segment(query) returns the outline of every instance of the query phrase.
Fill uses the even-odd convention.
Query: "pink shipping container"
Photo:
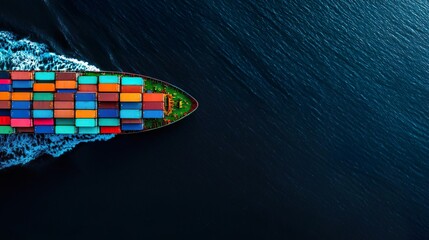
[[[34,125],[37,126],[47,126],[54,125],[54,119],[52,118],[45,119],[41,118],[39,119],[34,119]]]
[[[16,118],[15,119],[11,119],[11,126],[14,127],[32,127],[33,125],[32,119]]]
[[[9,79],[0,79],[0,84],[11,84],[11,80]]]

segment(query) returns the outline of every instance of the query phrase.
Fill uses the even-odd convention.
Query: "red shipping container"
[[[121,123],[126,124],[139,124],[143,123],[143,119],[121,119]]]
[[[39,119],[34,119],[34,125],[36,126],[47,125],[49,126],[54,125],[54,120],[53,118],[49,118],[45,119],[41,118]]]
[[[118,102],[119,100],[119,94],[117,93],[99,93],[98,96],[98,101],[101,102]]]
[[[74,101],[75,97],[75,94],[73,93],[55,93],[54,99],[56,100],[54,101]]]
[[[11,101],[2,100],[1,102],[0,100],[0,109],[11,109]]]
[[[121,86],[121,92],[126,93],[142,93],[143,89],[143,87],[141,86],[136,86],[126,85],[124,86],[125,85]]]
[[[119,109],[119,103],[117,102],[99,102],[98,104],[98,108],[101,109]]]
[[[76,80],[76,73],[70,72],[56,72],[55,75],[55,79],[58,80]]]
[[[53,109],[54,106],[53,101],[33,101],[33,109]]]
[[[11,122],[11,118],[8,116],[0,116],[0,125],[3,126],[10,126]]]
[[[78,91],[83,92],[98,92],[98,88],[96,84],[92,85],[93,84],[79,84],[78,87]]]
[[[145,110],[163,110],[164,108],[164,102],[143,102],[142,108]]]
[[[34,128],[32,127],[16,127],[15,129],[17,133],[34,133]]]
[[[32,72],[20,71],[14,71],[12,72],[11,73],[11,79],[18,80],[32,80],[33,78],[33,74]]]
[[[121,133],[121,131],[120,126],[114,127],[107,127],[103,126],[105,127],[100,127],[100,133],[105,133],[116,134]]]
[[[0,79],[0,84],[11,84],[11,80],[9,79]]]
[[[74,109],[74,105],[75,105],[74,101],[55,101],[54,108],[57,109]]]
[[[14,127],[32,127],[33,125],[32,119],[16,118],[12,119],[11,120],[11,126]]]

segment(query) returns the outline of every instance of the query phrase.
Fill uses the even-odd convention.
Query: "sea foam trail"
[[[48,47],[44,44],[33,42],[27,39],[19,39],[13,34],[9,32],[0,31],[0,68],[4,70],[10,69],[17,70],[66,70],[75,71],[79,70],[96,71],[100,70],[94,66],[90,65],[86,62],[56,54],[49,51]],[[23,135],[0,135],[0,169],[25,164],[35,159],[42,154],[49,154],[55,157],[61,156],[64,153],[72,149],[78,144],[82,142],[88,142],[100,140],[107,140],[113,138],[115,135],[72,135],[27,134]]]

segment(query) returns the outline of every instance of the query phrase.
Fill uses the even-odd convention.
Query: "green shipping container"
[[[97,126],[97,122],[96,119],[88,118],[82,118],[80,119],[75,119],[75,126],[80,127],[93,127]]]
[[[99,126],[119,126],[120,124],[120,119],[116,118],[99,118],[98,120]]]
[[[99,134],[100,132],[100,131],[99,127],[79,127],[78,129],[78,133],[81,134]]]
[[[74,126],[75,124],[75,120],[71,118],[69,119],[62,118],[59,118],[55,119],[55,125],[62,126]]]
[[[54,94],[52,93],[39,93],[35,92],[37,93],[33,93],[33,101],[53,101],[54,97]]]
[[[98,80],[97,82],[97,76],[79,76],[78,79],[78,83],[81,84],[97,84]]]
[[[139,77],[122,77],[121,82],[122,85],[135,85],[142,86],[144,85],[144,81],[143,78]]]
[[[110,84],[118,84],[119,82],[119,77],[116,75],[103,75],[99,76],[99,83]]]
[[[55,126],[55,133],[58,134],[75,134],[76,132],[76,128],[73,126]]]
[[[35,72],[35,80],[44,81],[54,81],[55,79],[55,72]]]
[[[0,126],[0,134],[9,134],[14,133],[14,129],[12,127],[8,126]]]

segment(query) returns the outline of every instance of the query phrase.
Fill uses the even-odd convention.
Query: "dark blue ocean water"
[[[429,27],[429,3],[418,1],[240,1],[195,1],[120,1],[106,0],[42,1],[28,0],[1,3],[0,15],[0,50],[0,67],[7,69],[97,69],[136,72],[166,80],[184,89],[200,101],[200,108],[192,116],[173,126],[143,134],[101,139],[96,137],[59,139],[47,136],[39,137],[1,138],[2,167],[29,162],[25,165],[0,171],[0,239],[275,239],[429,239]],[[78,144],[96,140],[109,140]]]

